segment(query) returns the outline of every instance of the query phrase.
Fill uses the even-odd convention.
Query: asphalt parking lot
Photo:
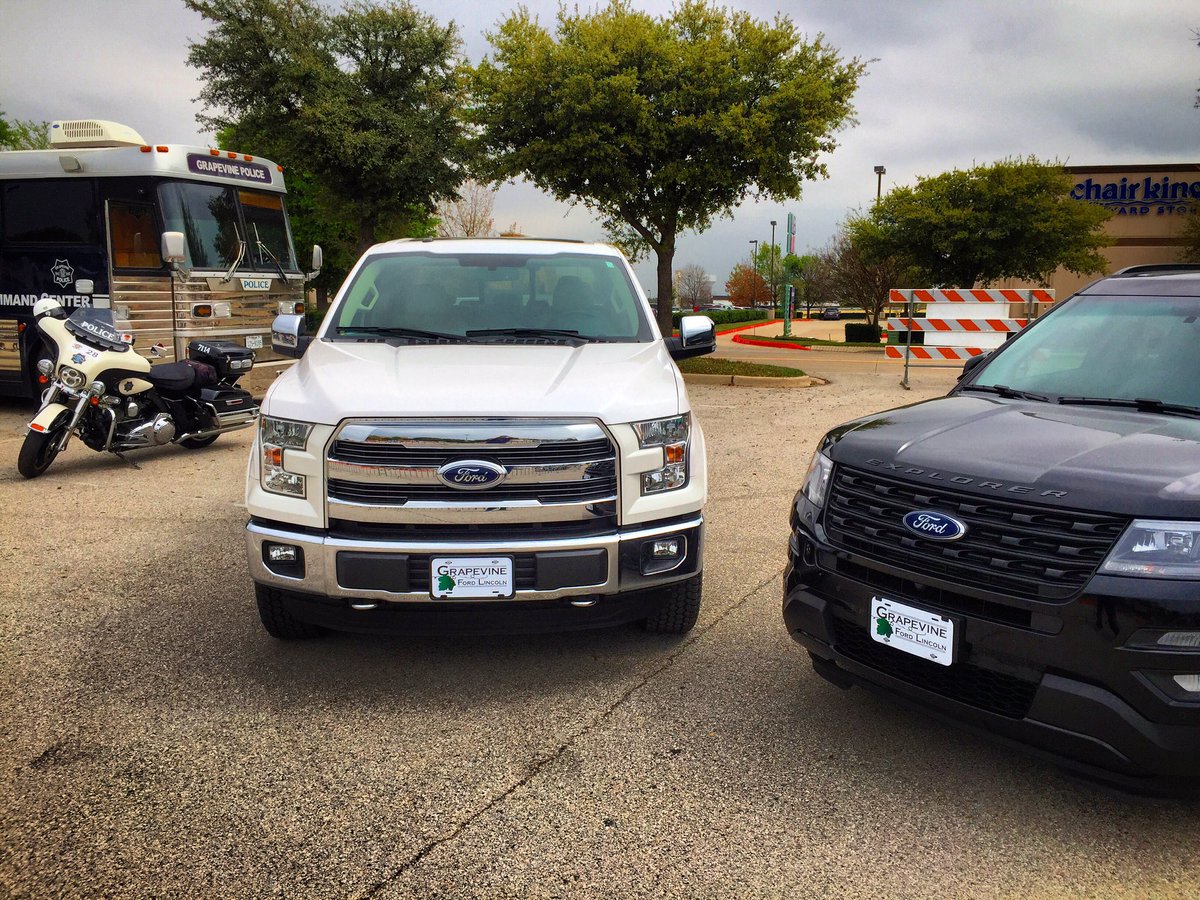
[[[11,896],[228,896],[797,897],[1195,896],[1200,893],[1200,804],[1129,798],[1067,778],[1051,766],[954,730],[859,690],[841,692],[817,677],[784,630],[779,613],[789,506],[819,434],[848,417],[937,395],[953,383],[951,371],[915,372],[910,393],[898,387],[899,367],[835,371],[826,387],[792,390],[696,385],[689,390],[708,439],[711,472],[704,606],[697,629],[684,638],[651,637],[634,628],[506,638],[382,638],[342,635],[304,644],[274,642],[258,625],[243,552],[241,493],[249,431],[224,436],[205,451],[166,448],[132,454],[140,470],[74,445],[40,480],[23,481],[14,469],[28,407],[0,401],[0,544],[5,584],[0,615],[0,894]],[[816,353],[803,367],[824,375]]]

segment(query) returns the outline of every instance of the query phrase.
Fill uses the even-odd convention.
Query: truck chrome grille
[[[1057,602],[1071,598],[1086,584],[1129,522],[1126,518],[1041,506],[1028,502],[986,497],[951,490],[942,485],[918,485],[839,465],[835,470],[824,522],[832,544],[853,553],[910,572],[918,580],[933,578],[954,585],[997,592],[1028,599]],[[925,508],[953,515],[967,525],[967,536],[953,543],[921,539],[902,524],[904,514]]]
[[[403,420],[351,422],[341,426],[326,455],[327,495],[333,517],[349,521],[403,524],[416,522],[424,526],[481,524],[492,528],[507,523],[572,522],[615,517],[618,494],[617,452],[612,441],[598,422],[583,420],[537,420],[478,419],[453,421]],[[438,470],[458,462],[484,462],[503,468],[504,475],[494,486],[475,490],[462,490],[442,482]]]

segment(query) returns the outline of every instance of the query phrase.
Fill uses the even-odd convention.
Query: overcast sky
[[[805,4],[749,0],[739,5],[759,17],[787,14],[809,37],[821,33],[845,56],[873,60],[854,100],[859,124],[839,134],[837,149],[825,158],[830,178],[806,185],[802,199],[786,204],[746,204],[702,234],[680,238],[675,267],[697,262],[716,277],[718,294],[732,266],[748,257],[751,240],[769,241],[773,218],[779,243],[788,211],[798,216],[797,252],[825,245],[848,210],[870,204],[876,191],[875,165],[886,165],[883,190],[953,168],[1031,154],[1075,165],[1200,162],[1200,109],[1193,108],[1200,82],[1200,54],[1194,31],[1200,28],[1200,4],[1193,0],[878,0],[811,0]],[[0,106],[10,118],[43,120],[94,117],[130,124],[150,142],[207,144],[212,138],[196,125],[198,76],[186,63],[189,41],[203,38],[206,23],[176,0],[0,0]],[[558,204],[526,184],[502,187],[494,214],[498,228],[515,221],[525,234],[602,240],[602,231],[586,210]],[[442,19],[457,22],[468,58],[477,62],[489,49],[484,33],[517,3],[417,0],[416,5]],[[551,27],[559,4],[553,0],[525,0],[525,5]],[[672,4],[654,1],[634,4],[655,14],[668,12]],[[653,263],[637,266],[644,286],[654,287]]]

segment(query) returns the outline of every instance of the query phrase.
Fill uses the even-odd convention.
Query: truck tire
[[[652,633],[673,634],[684,634],[691,630],[697,621],[701,605],[702,593],[702,572],[686,580],[670,585],[660,591],[664,602],[654,614],[643,621],[644,630]]]
[[[326,628],[298,620],[288,612],[284,604],[285,593],[280,590],[256,583],[255,588],[256,601],[261,622],[266,631],[273,637],[282,640],[294,640],[315,638],[326,634]]]

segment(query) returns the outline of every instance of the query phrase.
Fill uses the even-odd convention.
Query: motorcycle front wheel
[[[51,464],[59,452],[58,446],[68,423],[64,421],[51,427],[44,432],[29,431],[20,450],[17,463],[18,473],[27,478],[34,478],[43,473]]]

